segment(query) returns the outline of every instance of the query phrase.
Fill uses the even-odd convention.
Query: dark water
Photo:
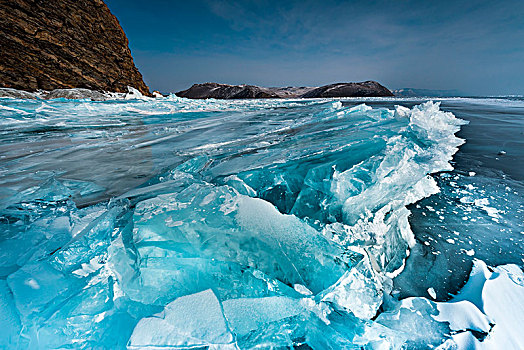
[[[425,199],[410,207],[412,214],[410,221],[418,243],[411,251],[411,256],[407,259],[405,272],[394,280],[400,297],[427,295],[426,289],[432,287],[436,291],[438,299],[445,300],[458,291],[469,275],[473,259],[480,259],[493,266],[511,263],[524,267],[524,101],[518,98],[492,99],[445,99],[441,101],[441,109],[452,112],[457,117],[468,121],[457,135],[467,141],[454,156],[453,171],[435,176],[441,189],[440,193]],[[378,102],[366,101],[370,106],[391,108],[396,104],[411,107],[419,102],[398,101]],[[475,201],[484,198],[490,203],[485,205],[499,210],[499,218],[491,218]],[[469,197],[465,203],[460,200]]]

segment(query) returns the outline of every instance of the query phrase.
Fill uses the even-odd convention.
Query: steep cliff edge
[[[128,45],[128,40],[118,21],[102,0],[0,0],[0,87],[12,88],[31,91],[39,89],[50,90],[64,88],[83,88],[119,92],[127,92],[127,86],[134,87],[144,94],[150,94],[141,74],[135,66]]]

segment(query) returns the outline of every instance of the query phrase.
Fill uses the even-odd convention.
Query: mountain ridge
[[[366,81],[362,82],[338,83],[314,87],[263,87],[252,85],[233,85],[210,82],[193,84],[190,88],[175,93],[176,96],[194,99],[205,99],[209,98],[224,99],[265,98],[318,98],[341,97],[375,97],[394,96],[391,91],[376,81]]]

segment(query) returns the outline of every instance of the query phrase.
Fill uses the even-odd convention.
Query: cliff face
[[[71,88],[84,88],[120,92],[126,92],[128,85],[149,96],[149,90],[143,81],[142,76],[135,66],[128,45],[128,41],[118,21],[102,0],[0,0],[0,87],[14,88],[24,90]]]

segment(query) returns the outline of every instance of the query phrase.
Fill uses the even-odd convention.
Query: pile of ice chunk
[[[75,196],[100,192],[102,188],[84,181],[53,178],[3,200],[0,207],[0,314],[0,347],[50,349],[62,348],[151,349],[186,349],[190,348],[229,349],[310,347],[314,349],[398,349],[406,347],[461,345],[462,337],[484,344],[504,321],[485,298],[483,305],[467,300],[445,305],[420,298],[396,302],[390,298],[391,278],[400,270],[413,242],[406,205],[439,191],[429,174],[450,168],[448,161],[462,141],[454,136],[462,122],[430,103],[412,109],[376,110],[364,105],[346,109],[340,102],[310,102],[302,104],[270,101],[238,102],[208,101],[186,101],[176,98],[143,99],[131,90],[133,102],[99,103],[97,109],[109,115],[116,109],[141,115],[240,111],[255,119],[260,118],[253,110],[263,110],[266,122],[255,136],[248,127],[246,134],[225,139],[232,128],[221,130],[222,141],[194,146],[189,140],[183,162],[166,170],[141,186],[105,203],[78,208],[72,200]],[[514,299],[521,296],[522,273],[511,267],[500,267],[499,275],[486,276],[482,290],[489,294],[491,283],[505,282]],[[278,120],[279,129],[273,130],[271,118],[282,118],[277,108],[285,108],[284,121]],[[85,100],[75,111],[80,114],[93,107]],[[292,113],[303,115],[297,120]]]
[[[376,323],[361,323],[337,317],[322,320],[316,316],[311,308],[311,299],[279,296],[256,298],[243,298],[229,299],[221,303],[211,289],[181,297],[170,303],[159,313],[141,320],[134,329],[128,344],[128,349],[161,348],[165,347],[177,349],[188,348],[227,349],[264,348],[275,348],[292,347],[307,344],[314,348],[340,348],[355,347],[363,345],[380,346],[384,348],[398,348],[405,338]]]
[[[442,349],[520,349],[524,345],[519,328],[524,308],[522,301],[524,294],[524,275],[516,265],[498,266],[491,273],[482,261],[477,260],[469,281],[460,294],[448,302],[436,302],[420,297],[394,302],[372,323],[339,323],[340,319],[329,312],[322,317],[312,306],[313,302],[305,296],[301,298],[282,296],[229,299],[221,303],[211,289],[179,298],[168,304],[161,313],[142,319],[135,328],[128,344],[129,349],[165,347],[182,348],[200,347],[233,349],[253,347],[297,346],[297,337],[311,346],[322,348],[327,344],[331,348],[366,345],[372,348],[389,349],[407,348],[412,349],[435,348]],[[305,319],[324,333],[325,339],[311,329],[298,329],[295,323]],[[341,333],[333,333],[333,329],[338,329]]]

